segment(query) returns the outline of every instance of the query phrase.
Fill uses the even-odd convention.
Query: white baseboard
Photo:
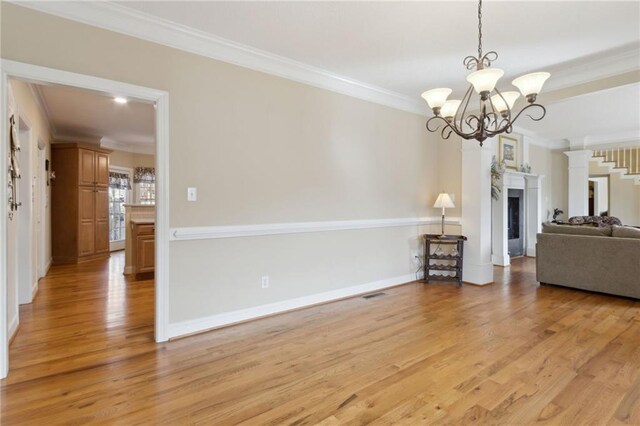
[[[507,255],[502,256],[494,254],[492,256],[492,261],[493,265],[505,267],[510,265],[510,257],[511,256]]]
[[[173,338],[188,335],[263,317],[337,300],[351,297],[415,281],[415,275],[408,274],[373,282],[339,289],[268,304],[210,316],[202,318],[169,324],[168,331],[169,338]]]
[[[536,250],[535,246],[533,247],[531,247],[527,248],[526,252],[526,256],[531,257],[536,257]]]
[[[19,318],[17,312],[16,315],[9,321],[8,328],[8,341],[11,341],[13,338],[18,329],[19,323]]]
[[[38,291],[38,281],[36,280],[32,285],[30,298],[32,303]]]
[[[44,272],[41,278],[46,277],[52,265],[53,260],[51,259],[53,258],[49,258],[49,259],[47,263],[44,268]]]

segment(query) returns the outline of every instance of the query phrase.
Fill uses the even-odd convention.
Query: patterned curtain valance
[[[155,183],[155,168],[147,167],[136,167],[134,171],[134,183]]]
[[[127,189],[131,189],[130,178],[128,174],[124,173],[113,172],[109,172],[109,186],[112,188]]]

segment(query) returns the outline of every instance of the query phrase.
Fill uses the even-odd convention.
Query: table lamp
[[[436,202],[433,207],[436,208],[442,208],[442,231],[441,236],[445,235],[444,229],[445,219],[445,208],[454,208],[455,206],[452,199],[448,193],[443,192],[438,195]]]

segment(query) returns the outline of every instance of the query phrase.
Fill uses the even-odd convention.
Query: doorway
[[[2,98],[3,111],[8,111],[9,78],[13,78],[47,84],[57,84],[115,95],[125,96],[149,102],[155,103],[156,160],[157,178],[155,183],[157,196],[156,243],[155,303],[154,329],[156,342],[167,341],[168,313],[168,255],[169,227],[168,184],[167,180],[168,172],[168,94],[162,91],[100,78],[57,70],[2,59],[0,86]],[[9,230],[6,221],[2,220],[0,224],[0,240],[2,257],[0,255],[0,378],[5,378],[9,371],[8,354],[9,335],[8,330],[8,308],[12,302],[8,297],[8,261],[7,239]],[[6,113],[0,115],[0,123],[3,130],[1,140],[2,152],[6,157],[8,153],[9,139],[8,124],[9,118]],[[7,164],[3,160],[0,164],[0,198],[7,199]],[[0,203],[0,213],[8,218],[8,207],[6,203]]]

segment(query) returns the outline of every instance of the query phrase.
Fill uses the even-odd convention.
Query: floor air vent
[[[378,293],[369,294],[362,297],[365,299],[369,299],[383,296],[387,295],[383,292],[379,292],[380,293]]]

